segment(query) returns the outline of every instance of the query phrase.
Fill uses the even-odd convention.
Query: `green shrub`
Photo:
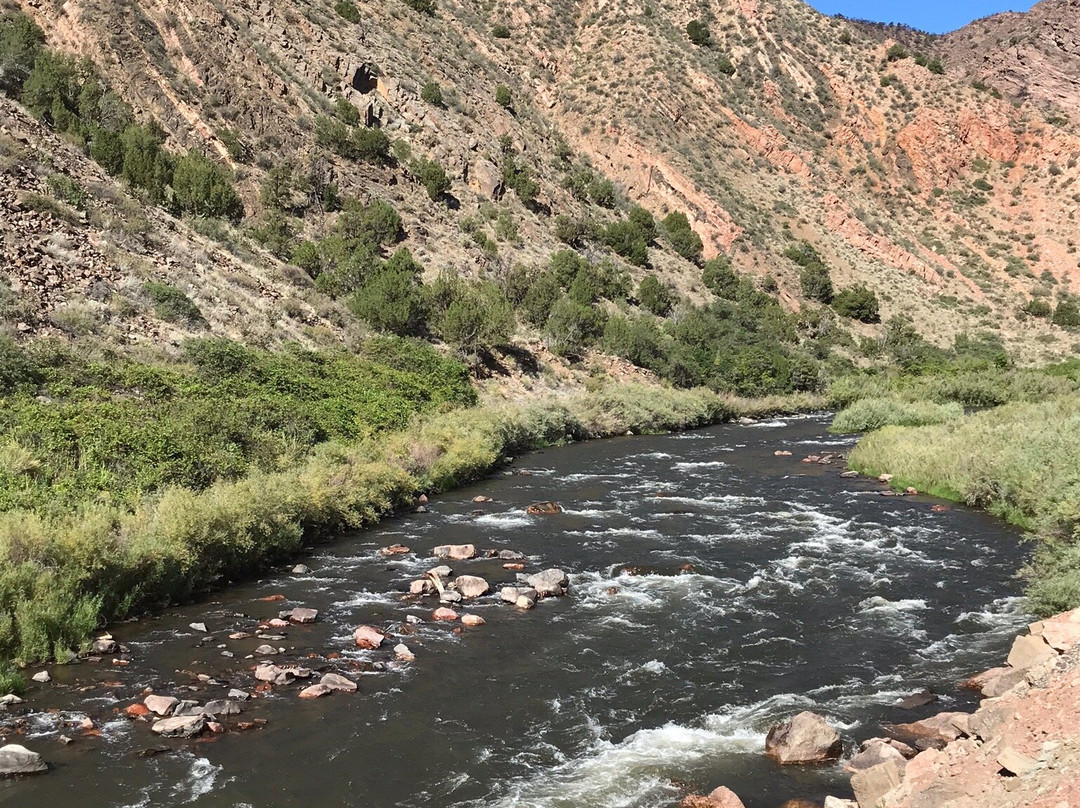
[[[133,123],[127,126],[120,135],[123,148],[123,161],[121,174],[132,186],[145,190],[152,202],[163,204],[167,198],[167,189],[172,181],[172,161],[162,147],[165,137],[164,132],[155,124],[145,126]]]
[[[205,325],[205,320],[197,305],[182,291],[168,284],[154,281],[149,281],[143,284],[143,288],[154,306],[156,315],[163,320],[170,322],[192,325]]]
[[[492,283],[470,284],[455,278],[441,278],[430,290],[431,319],[435,330],[443,341],[452,346],[463,355],[472,356],[496,346],[507,344],[513,332],[515,322],[513,310],[502,291]]]
[[[174,204],[182,212],[193,215],[239,219],[243,214],[243,206],[233,187],[230,173],[223,167],[218,165],[196,151],[192,150],[176,161],[173,173],[172,183]]]
[[[1054,310],[1052,319],[1052,323],[1056,325],[1070,328],[1075,327],[1080,327],[1080,306],[1075,300],[1069,299],[1064,299],[1059,301]]]
[[[823,264],[810,264],[802,269],[800,273],[800,284],[803,295],[808,299],[827,304],[833,300],[833,288],[828,268]]]
[[[832,305],[835,311],[842,316],[868,323],[875,323],[880,321],[879,304],[875,293],[862,284],[839,290],[832,299]]]
[[[355,199],[349,199],[343,205],[342,212],[335,226],[334,233],[344,239],[347,245],[353,248],[366,245],[377,246],[388,246],[396,243],[402,238],[402,219],[391,204],[381,199],[375,199],[366,205]]]
[[[0,395],[10,395],[23,388],[38,384],[41,377],[37,365],[27,354],[22,347],[8,336],[0,333]]]
[[[411,172],[424,187],[430,199],[435,200],[440,199],[451,187],[450,179],[441,165],[435,160],[421,158],[412,161],[409,166]]]
[[[648,241],[643,235],[640,227],[631,220],[611,222],[603,231],[601,239],[606,246],[614,252],[636,266],[643,267],[648,266]]]
[[[444,106],[444,98],[442,90],[440,86],[437,82],[428,80],[424,85],[421,92],[421,96],[422,100],[431,105],[440,108]]]
[[[717,61],[717,68],[720,73],[726,76],[732,76],[736,71],[736,67],[728,55],[721,55]]]
[[[662,225],[665,233],[675,252],[687,260],[697,263],[701,260],[703,249],[703,241],[693,230],[686,215],[681,212],[672,212],[662,220]]]
[[[493,37],[502,39],[509,38],[511,34],[511,32],[508,26],[502,23],[498,23],[492,26],[491,33]]]
[[[8,13],[0,13],[0,89],[8,96],[16,99],[20,97],[25,82],[28,77],[45,42],[44,32],[28,17],[20,12]]]
[[[425,326],[426,314],[422,291],[419,281],[422,269],[406,248],[399,248],[391,258],[376,269],[373,276],[366,280],[349,298],[348,305],[353,313],[377,330],[404,336],[421,334]]]
[[[339,0],[334,4],[334,9],[337,14],[348,21],[354,23],[359,23],[361,20],[361,16],[355,4],[352,0]]]
[[[707,25],[699,19],[692,19],[686,26],[686,33],[688,38],[693,44],[701,47],[705,47],[711,45],[711,34]]]
[[[415,11],[430,16],[434,16],[436,10],[436,6],[434,0],[405,0],[406,4]]]
[[[588,219],[578,219],[565,214],[558,214],[554,220],[554,234],[559,241],[574,247],[581,247],[588,241],[598,238],[600,233],[596,223]]]
[[[712,293],[718,297],[730,300],[735,300],[738,294],[739,284],[739,276],[732,267],[730,259],[726,256],[718,256],[718,257],[705,262],[702,274],[702,282]]]
[[[521,312],[526,321],[538,327],[544,326],[556,302],[561,298],[562,288],[555,273],[549,271],[535,275],[527,291],[523,297],[521,305]]]
[[[510,89],[506,85],[500,84],[496,87],[495,97],[496,103],[500,105],[501,107],[509,109],[512,104],[512,95]]]
[[[575,357],[595,342],[602,332],[604,325],[603,317],[595,308],[576,302],[567,296],[559,299],[551,309],[544,328],[544,335],[549,349],[560,356]]]
[[[614,185],[609,179],[602,177],[594,176],[588,187],[588,193],[593,202],[598,205],[605,208],[614,208],[617,202],[617,195]]]
[[[655,240],[657,236],[657,225],[652,213],[640,205],[633,204],[628,213],[628,219],[637,229],[641,237],[645,240],[647,244]]]
[[[345,98],[339,98],[335,101],[334,108],[334,117],[341,122],[351,127],[356,127],[361,125],[362,119],[360,112],[355,105]]]
[[[1041,299],[1036,298],[1029,301],[1021,308],[1021,312],[1029,316],[1046,319],[1050,318],[1052,312],[1052,308],[1049,302]]]
[[[895,43],[886,51],[886,57],[887,61],[892,62],[901,60],[907,58],[909,54],[905,46],[900,43]]]
[[[384,162],[389,158],[390,141],[387,135],[382,130],[351,126],[338,119],[319,115],[316,119],[316,142],[342,157],[353,160],[377,163]]]
[[[523,204],[527,206],[533,205],[539,191],[539,187],[529,167],[523,162],[519,162],[513,154],[507,153],[503,157],[502,170],[502,178],[505,186],[513,190]]]
[[[645,309],[653,314],[662,317],[666,316],[671,310],[674,304],[674,299],[670,290],[653,275],[645,275],[640,282],[637,295],[640,305]]]
[[[883,398],[863,398],[850,405],[835,416],[829,431],[846,433],[855,432],[869,432],[887,426],[920,426],[943,423],[963,416],[963,409],[960,404],[953,402],[942,404],[926,401],[906,401],[893,396]]]
[[[640,367],[660,372],[665,368],[665,357],[662,336],[654,319],[645,317],[630,318],[618,316],[614,316],[609,318],[604,328],[602,344],[605,351],[621,357]]]

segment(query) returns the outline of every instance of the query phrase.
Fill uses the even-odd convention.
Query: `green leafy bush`
[[[419,13],[429,16],[434,16],[436,10],[436,6],[434,0],[405,0],[406,5]]]
[[[1034,298],[1021,307],[1021,312],[1029,316],[1045,319],[1051,318],[1052,308],[1048,301],[1038,298]]]
[[[509,109],[512,104],[512,95],[510,89],[506,85],[500,84],[496,87],[495,97],[496,103],[505,108]]]
[[[918,426],[942,423],[962,417],[964,413],[961,404],[952,402],[942,404],[926,401],[911,401],[893,397],[863,398],[848,406],[835,416],[829,431],[845,433],[858,432],[869,432],[889,425],[900,426]]]
[[[197,305],[182,291],[168,284],[154,281],[149,281],[143,284],[143,288],[154,306],[156,315],[165,321],[193,325],[205,325],[205,320]]]
[[[577,302],[564,295],[552,307],[544,327],[544,334],[548,347],[557,354],[566,357],[574,357],[593,344],[602,333],[604,325],[604,317],[595,308]]]
[[[327,116],[317,116],[316,121],[316,142],[342,157],[353,160],[378,163],[386,161],[389,157],[390,142],[388,136],[380,129],[351,126],[338,119]]]
[[[498,23],[492,26],[491,33],[494,38],[504,39],[510,37],[511,32],[508,26],[502,23]]]
[[[412,160],[409,166],[410,171],[424,187],[430,199],[435,200],[439,199],[451,188],[451,182],[443,167],[435,160],[423,158]]]
[[[705,262],[702,274],[702,282],[712,293],[718,297],[730,300],[735,300],[738,294],[739,286],[739,277],[732,267],[730,259],[725,256],[718,257]]]
[[[711,33],[707,25],[699,19],[695,18],[688,22],[685,29],[688,38],[693,44],[701,47],[705,47],[711,45]]]
[[[1069,299],[1064,299],[1059,301],[1054,310],[1052,318],[1053,324],[1065,327],[1080,327],[1080,306],[1075,300]]]
[[[431,105],[440,108],[444,106],[444,98],[442,90],[439,84],[434,81],[429,81],[424,84],[421,93],[422,100]]]
[[[376,267],[373,275],[365,281],[348,299],[348,306],[353,313],[377,330],[405,336],[422,334],[426,323],[426,309],[419,280],[422,269],[406,248],[399,248],[389,260]]]
[[[838,314],[867,323],[875,323],[880,321],[879,306],[876,294],[864,285],[857,285],[843,289],[836,293],[832,300],[832,306]]]
[[[18,99],[22,92],[23,86],[30,73],[45,42],[44,32],[27,16],[20,12],[0,14],[0,90],[10,97]]]
[[[226,169],[193,150],[176,161],[173,173],[172,183],[174,204],[182,212],[194,215],[240,219],[243,214],[243,206],[233,187],[231,175]]]
[[[672,212],[662,220],[662,226],[668,239],[676,253],[688,260],[696,263],[701,260],[704,245],[700,237],[693,230],[686,215],[681,212]]]
[[[334,9],[337,14],[348,21],[354,23],[359,23],[361,20],[361,16],[355,4],[352,0],[339,0],[334,4]]]
[[[653,275],[645,275],[640,282],[637,295],[640,305],[645,309],[653,314],[663,317],[669,314],[674,304],[674,298],[670,290]]]

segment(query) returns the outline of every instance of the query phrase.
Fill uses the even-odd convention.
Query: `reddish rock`
[[[363,649],[373,650],[379,648],[385,640],[385,633],[373,626],[368,625],[364,625],[355,629],[353,635],[354,641],[356,646]]]
[[[1015,670],[1022,670],[1057,656],[1057,652],[1052,648],[1042,636],[1036,635],[1023,635],[1017,637],[1014,641],[1006,663]]]
[[[147,715],[152,711],[144,704],[137,703],[128,706],[124,711],[125,715],[132,718],[137,718]]]
[[[384,556],[388,556],[408,554],[410,552],[410,548],[406,546],[398,544],[392,544],[391,546],[380,548],[379,553]]]
[[[331,693],[332,689],[326,685],[320,683],[305,688],[299,693],[299,697],[305,699],[313,699],[322,697]]]
[[[706,796],[700,795],[689,795],[680,802],[680,808],[746,808],[736,794],[726,787],[720,785]]]
[[[150,694],[144,700],[145,706],[152,712],[160,716],[167,716],[180,701],[176,698]]]
[[[285,596],[282,594],[276,594],[260,598],[260,600],[266,602],[276,602],[285,600]]]
[[[452,609],[445,607],[440,607],[433,612],[432,619],[436,621],[453,621],[458,619],[458,613]]]
[[[503,569],[515,571],[520,571],[525,569],[525,565],[522,563],[514,563],[504,563],[502,566]]]
[[[488,503],[493,500],[489,497],[480,495],[473,497],[472,502],[475,503]]]
[[[444,558],[452,560],[466,560],[475,558],[478,555],[474,544],[464,544],[462,545],[441,545],[433,548],[433,555],[440,558]]]
[[[467,613],[462,615],[460,619],[463,626],[474,627],[484,625],[486,621],[481,617],[474,614]]]

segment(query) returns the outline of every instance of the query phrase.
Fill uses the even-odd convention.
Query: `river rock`
[[[291,680],[292,672],[269,663],[260,663],[255,670],[254,675],[257,680],[277,684],[286,684]]]
[[[46,772],[48,767],[40,755],[18,744],[8,744],[0,747],[0,776],[10,776]]]
[[[191,738],[201,734],[206,728],[206,717],[201,714],[189,716],[165,718],[154,723],[151,729],[155,733],[167,737]]]
[[[523,594],[517,597],[515,604],[516,607],[524,610],[534,609],[536,600]]]
[[[124,710],[124,714],[131,718],[138,718],[150,714],[150,709],[145,704],[138,703],[127,706]]]
[[[484,625],[486,621],[478,615],[468,613],[461,615],[460,619],[463,626],[474,627]]]
[[[524,596],[528,597],[534,601],[537,597],[537,591],[531,587],[519,586],[505,586],[500,589],[499,595],[504,602],[515,603],[519,597]]]
[[[444,558],[452,560],[466,560],[475,558],[477,554],[475,545],[471,544],[465,544],[461,545],[441,545],[433,548],[433,555],[440,558]]]
[[[938,695],[928,688],[924,690],[902,699],[896,706],[901,709],[909,710],[928,705],[938,700]]]
[[[788,457],[792,456],[792,452],[788,450],[774,450],[774,456],[783,457]]]
[[[1003,695],[1027,679],[1025,669],[1000,668],[998,674],[987,679],[980,689],[981,694],[988,698],[995,698]]]
[[[562,570],[553,568],[526,577],[525,579],[529,586],[535,589],[539,598],[565,595],[568,584],[568,578]]]
[[[851,785],[856,797],[857,804],[869,808],[876,808],[887,793],[901,783],[904,771],[903,761],[889,760],[870,768],[858,771],[851,777]]]
[[[385,640],[385,633],[373,626],[369,625],[363,625],[356,628],[353,633],[354,642],[357,647],[370,650],[378,649],[382,645]]]
[[[960,737],[962,733],[955,723],[958,718],[966,721],[968,714],[959,712],[944,712],[922,720],[908,723],[887,725],[882,726],[889,734],[918,749],[939,748]]]
[[[447,603],[457,603],[462,601],[463,597],[461,593],[455,590],[451,590],[447,589],[440,593],[440,602]]]
[[[548,501],[530,504],[526,509],[526,513],[532,515],[551,515],[561,513],[562,509],[560,505],[554,502]]]
[[[91,653],[98,655],[114,654],[120,651],[119,646],[113,638],[109,636],[104,636],[95,640],[91,648]]]
[[[278,649],[268,644],[262,644],[255,649],[253,653],[258,656],[268,656],[275,655],[279,653]]]
[[[436,590],[433,584],[430,580],[425,578],[411,581],[409,592],[413,595],[425,595],[430,594]]]
[[[320,683],[309,686],[300,691],[299,697],[305,699],[315,699],[329,694],[333,692],[331,688]]]
[[[785,721],[778,723],[771,728],[766,739],[766,754],[783,764],[795,764],[820,762],[838,757],[842,751],[843,745],[839,734],[827,724],[825,718],[808,711],[804,711]]]
[[[160,716],[168,716],[179,702],[178,698],[152,694],[146,696],[143,703],[149,710]]]
[[[0,698],[0,707],[6,708],[10,706],[23,703],[23,699],[13,693],[9,693]]]
[[[483,577],[468,575],[461,575],[455,579],[453,584],[462,597],[469,599],[476,598],[486,594],[491,590],[488,583]]]
[[[680,808],[745,808],[743,803],[736,794],[726,787],[720,785],[706,796],[698,795],[689,795],[680,802]]]
[[[317,619],[319,612],[315,609],[302,607],[298,607],[287,612],[283,612],[279,615],[280,619],[288,620],[293,623],[302,624],[307,624],[314,623]]]
[[[238,702],[230,698],[231,699],[219,699],[210,701],[201,709],[205,715],[218,717],[241,714],[242,710]],[[248,695],[244,694],[245,698]]]
[[[240,701],[245,701],[250,699],[250,694],[242,690],[233,688],[229,690],[227,696],[228,699]]]
[[[266,626],[269,628],[275,628],[279,629],[288,627],[290,625],[287,619],[277,617],[279,618],[273,618],[267,621]],[[287,615],[289,612],[286,612]]]
[[[857,478],[860,474],[856,471],[846,471],[838,475],[842,478],[846,479],[850,479]]]
[[[172,716],[177,717],[193,716],[202,714],[202,710],[196,700],[180,700],[172,710]]]
[[[306,575],[311,572],[310,568],[306,565],[302,564],[297,564],[291,569],[292,574],[299,575]]]
[[[415,660],[415,656],[408,647],[408,646],[402,643],[395,646],[394,651],[398,660],[406,662],[410,662]]]
[[[396,543],[386,547],[380,548],[379,553],[384,556],[403,555],[411,552],[409,547]]]
[[[861,751],[852,757],[844,766],[844,771],[851,773],[870,768],[891,760],[900,762],[901,766],[907,764],[904,756],[889,744],[879,740],[877,743],[869,744]]]
[[[498,551],[497,557],[502,560],[513,561],[518,561],[523,560],[527,557],[522,553],[515,550],[504,549]]]
[[[458,619],[458,613],[452,609],[445,607],[440,607],[433,612],[432,619],[436,621],[454,621]]]
[[[1057,656],[1057,652],[1050,646],[1042,636],[1036,635],[1024,635],[1016,637],[1014,641],[1006,663],[1015,670],[1022,670]]]
[[[50,675],[47,671],[40,671],[32,676],[31,679],[36,682],[41,683],[48,683],[52,681],[52,677]]]
[[[479,495],[472,498],[472,502],[478,504],[491,502],[492,500],[491,498],[483,495]]]
[[[859,808],[858,803],[853,800],[844,799],[831,796],[826,796],[824,801],[823,808]]]
[[[444,580],[449,578],[453,573],[452,569],[448,566],[444,565],[440,565],[428,570],[424,575],[437,577],[440,579]]]
[[[320,679],[320,684],[333,690],[348,692],[355,692],[358,686],[356,682],[348,678],[338,674],[332,673],[327,673]]]

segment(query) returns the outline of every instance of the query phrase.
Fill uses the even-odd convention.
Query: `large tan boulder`
[[[483,577],[468,575],[459,575],[454,582],[454,586],[463,598],[470,599],[479,597],[486,594],[491,590],[488,583]]]
[[[502,195],[504,187],[501,171],[495,164],[484,158],[479,158],[471,167],[468,173],[468,185],[473,191],[494,201],[498,200]]]
[[[1007,664],[1014,669],[1019,670],[1025,669],[1054,657],[1058,654],[1041,635],[1022,635],[1015,639],[1007,660]]]
[[[902,782],[904,769],[901,762],[890,760],[873,767],[856,772],[852,777],[851,783],[859,808],[882,808],[886,794]]]
[[[745,808],[744,804],[737,795],[725,786],[719,786],[706,796],[700,795],[689,795],[681,801],[680,808]]]
[[[845,771],[851,773],[871,768],[889,761],[894,761],[902,766],[907,763],[902,753],[885,741],[878,739],[876,743],[869,744],[861,751],[852,757],[844,766]]]
[[[786,721],[773,725],[766,738],[766,754],[783,764],[814,763],[838,758],[843,750],[842,740],[837,732],[828,725],[824,717],[805,710]]]
[[[386,638],[384,633],[376,627],[368,625],[363,625],[355,629],[353,635],[355,644],[358,648],[372,650],[377,649],[382,645]]]
[[[462,545],[441,545],[433,548],[433,555],[440,558],[444,558],[452,560],[468,560],[476,557],[477,552],[474,544],[464,544]]]

